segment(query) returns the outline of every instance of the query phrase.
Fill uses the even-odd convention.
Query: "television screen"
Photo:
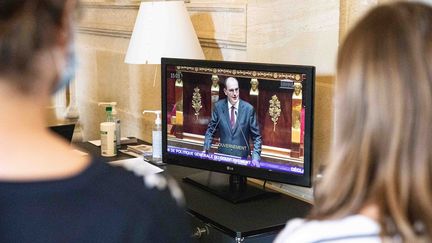
[[[311,66],[267,64],[238,62],[176,59],[162,58],[162,81],[163,159],[165,163],[174,164],[207,170],[304,186],[311,186],[314,74],[315,68]]]

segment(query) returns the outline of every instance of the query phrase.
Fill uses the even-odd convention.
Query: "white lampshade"
[[[131,64],[160,64],[162,57],[197,59],[204,59],[204,55],[185,5],[183,1],[157,1],[155,2],[141,2],[138,14],[125,59],[125,62]]]

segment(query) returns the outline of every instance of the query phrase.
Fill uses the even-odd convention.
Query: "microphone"
[[[218,119],[215,126],[212,127],[212,130],[211,128],[208,134],[207,132],[209,129],[206,131],[205,138],[207,138],[207,136],[210,136],[210,141],[209,148],[207,149],[205,148],[204,149],[207,153],[209,149],[210,150],[213,139],[214,134],[220,122],[221,119],[218,115]],[[205,145],[204,143],[204,147],[205,147],[206,143]],[[224,114],[224,111],[223,112]]]
[[[245,136],[241,126],[237,123],[237,119],[236,120],[236,122],[239,127],[240,130],[244,140],[246,144],[247,148],[249,152],[249,156],[251,152],[250,149],[249,143]],[[235,113],[236,119],[237,117],[237,111],[235,111]]]
[[[218,120],[217,120],[216,124],[211,132],[211,136],[213,139],[213,136],[216,130],[221,119],[220,120],[220,116],[218,116]],[[225,113],[225,111],[221,111],[224,113]]]
[[[241,126],[239,124],[239,128],[241,132],[241,133],[246,144],[247,148],[249,152],[249,155],[252,157],[252,151],[250,149],[249,142],[246,138],[246,136],[245,136]],[[254,162],[253,158],[251,158],[251,162],[250,163],[251,165],[256,167],[260,167],[259,162],[258,165],[254,164],[253,162]],[[235,111],[235,114],[237,118],[237,111]]]
[[[213,136],[217,128],[220,121],[220,117],[219,117],[216,124],[212,130],[211,132],[211,136],[213,139]]]

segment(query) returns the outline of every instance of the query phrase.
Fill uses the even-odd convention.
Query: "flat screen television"
[[[162,58],[162,150],[164,163],[197,168],[205,171],[188,177],[185,181],[192,183],[231,201],[238,202],[261,195],[262,191],[245,183],[247,177],[280,182],[307,187],[311,187],[312,158],[313,110],[315,70],[314,66],[272,64],[220,61]]]

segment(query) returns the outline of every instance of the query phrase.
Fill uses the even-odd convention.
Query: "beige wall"
[[[303,0],[189,0],[186,4],[207,59],[244,61],[274,63],[315,65],[317,72],[316,87],[314,141],[314,155],[315,167],[324,161],[328,153],[332,123],[332,99],[335,59],[339,41],[355,20],[379,1],[365,0]],[[125,64],[124,59],[140,1],[114,0],[83,0],[84,15],[78,27],[77,44],[80,64],[77,75],[77,95],[84,140],[98,139],[98,125],[104,118],[103,109],[97,106],[97,102],[106,101],[117,101],[119,114],[122,121],[122,135],[136,136],[147,141],[151,140],[151,128],[154,118],[150,115],[143,117],[141,113],[143,109],[160,109],[160,69],[158,65],[135,65]],[[306,192],[308,198],[311,192]],[[154,83],[155,71],[157,75]]]

